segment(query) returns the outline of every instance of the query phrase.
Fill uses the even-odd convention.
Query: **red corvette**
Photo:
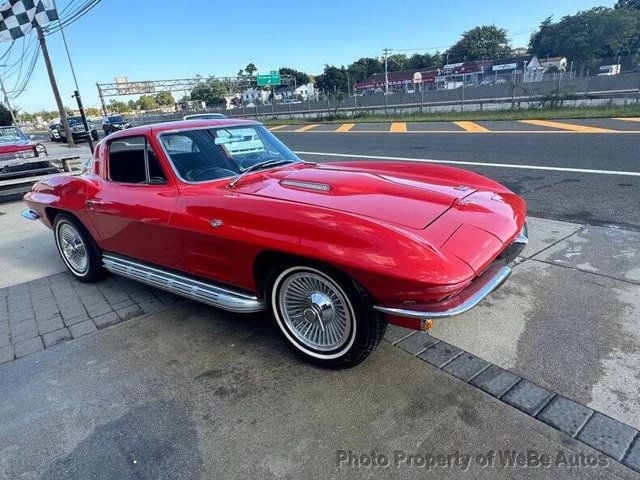
[[[401,162],[345,162],[322,164],[302,161],[258,122],[223,119],[179,122],[138,127],[114,133],[100,143],[84,175],[77,177],[53,176],[37,183],[24,199],[29,208],[22,215],[41,220],[54,231],[55,243],[69,271],[80,281],[97,282],[109,271],[236,313],[269,310],[281,335],[293,350],[308,360],[329,367],[347,367],[359,363],[378,345],[388,322],[420,330],[428,327],[433,319],[453,316],[472,308],[509,276],[508,262],[526,244],[525,201],[499,184],[477,174],[449,167]]]
[[[8,126],[4,127],[0,127],[0,179],[4,179],[29,175],[51,173],[61,171],[48,161],[46,148],[42,144],[32,141],[19,127]]]

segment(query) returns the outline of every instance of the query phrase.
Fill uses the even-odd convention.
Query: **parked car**
[[[388,322],[415,329],[427,329],[433,320],[457,315],[470,309],[506,280],[511,271],[507,263],[527,243],[524,200],[493,180],[468,171],[430,164],[370,161],[318,164],[301,160],[261,124],[246,120],[167,122],[114,133],[99,143],[87,172],[79,177],[54,176],[39,182],[24,196],[26,218],[39,219],[54,232],[55,244],[70,273],[82,282],[97,282],[109,271],[230,311],[247,313],[268,310],[279,333],[293,351],[310,361],[331,368],[350,367],[362,361],[379,344]]]
[[[4,179],[59,172],[60,170],[48,161],[48,153],[45,146],[35,141],[24,133],[20,128],[11,126],[0,127],[0,179]]]
[[[60,123],[56,122],[49,125],[49,137],[52,142],[58,142],[62,141],[62,127]]]
[[[211,120],[224,119],[228,118],[224,115],[220,113],[202,113],[198,114],[194,114],[183,116],[183,120]]]
[[[119,130],[123,130],[131,127],[131,123],[122,115],[103,116],[102,124],[102,128],[105,135],[112,133]]]
[[[81,116],[73,116],[68,118],[69,128],[71,132],[74,142],[77,142],[83,140],[87,140],[87,134]],[[88,126],[90,131],[91,138],[95,141],[99,140],[99,136],[95,125],[93,121],[87,119]],[[60,135],[60,142],[67,142],[64,130],[60,127],[59,131]]]

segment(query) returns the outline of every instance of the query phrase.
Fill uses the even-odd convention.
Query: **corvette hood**
[[[377,219],[415,229],[423,229],[450,208],[455,202],[473,193],[475,189],[448,184],[444,182],[417,180],[389,174],[372,173],[344,168],[333,168],[329,166],[316,166],[297,169],[280,170],[278,174],[261,176],[239,186],[235,189],[242,193],[320,206]]]

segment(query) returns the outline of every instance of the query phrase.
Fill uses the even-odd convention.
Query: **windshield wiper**
[[[280,159],[272,159],[266,161],[260,162],[252,165],[248,167],[235,177],[227,186],[227,188],[232,188],[245,176],[249,173],[258,169],[266,167],[274,166],[287,163],[294,163],[294,160]]]

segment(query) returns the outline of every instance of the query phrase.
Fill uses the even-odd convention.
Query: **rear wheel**
[[[103,268],[100,252],[95,242],[90,234],[82,224],[72,216],[64,213],[60,213],[55,217],[53,226],[55,242],[60,255],[67,268],[78,280],[88,283],[93,283],[102,279],[107,275],[107,271]]]
[[[281,334],[291,349],[306,360],[327,368],[349,368],[362,362],[380,342],[386,328],[386,323],[383,317],[372,309],[365,292],[358,284],[348,277],[332,268],[321,265],[301,265],[287,264],[275,269],[268,278],[266,288],[270,310]]]
[[[99,135],[96,129],[91,132],[91,136],[94,141],[98,141],[99,139]]]

